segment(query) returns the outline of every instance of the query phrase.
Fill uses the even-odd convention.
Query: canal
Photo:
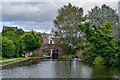
[[[120,68],[116,67],[107,66],[103,65],[96,65],[86,64],[86,63],[74,60],[73,61],[67,60],[46,59],[40,60],[42,59],[34,59],[30,60],[26,62],[21,63],[21,64],[10,67],[6,69],[1,70],[0,72],[2,72],[2,77],[5,78],[120,78]]]

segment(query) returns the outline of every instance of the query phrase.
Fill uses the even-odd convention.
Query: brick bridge
[[[45,54],[44,50],[49,49],[47,50],[53,49],[58,50],[58,55],[60,56],[66,54],[66,53],[65,49],[64,49],[60,46],[64,44],[58,44],[60,45],[54,44],[43,44],[42,43],[41,48],[39,48],[33,52],[33,55],[41,55],[42,56],[44,52]]]

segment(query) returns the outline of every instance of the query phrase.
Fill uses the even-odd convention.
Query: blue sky
[[[2,31],[2,27],[3,25],[10,26],[18,26],[16,27],[21,28],[26,31],[33,30],[34,30],[38,32],[47,32],[49,33],[52,27],[54,27],[53,21],[57,15],[57,10],[61,8],[59,7],[63,7],[63,5],[67,5],[69,3],[67,2],[7,2],[8,1],[6,0],[6,2],[3,2],[2,3],[2,12],[1,10],[2,16],[2,22],[0,22],[0,32]],[[84,2],[86,0],[79,2],[71,2],[71,4],[76,6],[78,7],[82,7],[84,10],[84,14],[87,14],[87,10],[88,11],[96,5],[101,6],[102,4],[106,4],[113,8],[113,9],[118,10],[117,7],[118,9],[118,3],[113,1],[114,2],[100,2],[98,1],[100,0],[96,0],[99,2]]]

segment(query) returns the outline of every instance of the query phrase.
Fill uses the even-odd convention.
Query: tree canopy
[[[115,10],[111,8],[105,4],[104,3],[101,7],[95,6],[95,7],[90,10],[92,11],[88,11],[87,18],[89,22],[90,20],[91,25],[94,24],[96,24],[99,30],[100,28],[100,27],[105,25],[106,22],[110,22],[112,27],[112,31],[115,38],[117,39],[118,35],[118,31],[119,25],[118,27],[119,17]]]
[[[2,37],[2,57],[4,57],[9,58],[14,56],[15,54],[15,46],[11,40],[10,40],[6,37]]]
[[[24,31],[21,29],[16,30],[15,32],[18,37],[24,34]]]
[[[56,38],[59,38],[59,41],[58,42],[60,43],[73,45],[74,46],[78,44],[76,43],[79,43],[81,39],[80,35],[82,34],[80,33],[78,28],[78,24],[84,21],[85,21],[85,19],[87,18],[83,17],[83,9],[75,6],[73,6],[69,3],[68,5],[64,5],[62,8],[58,9],[58,15],[54,21],[54,26],[55,26],[52,30],[53,33]]]
[[[89,61],[90,61],[94,62],[94,60],[98,60],[98,58],[103,60],[102,62],[106,64],[106,63],[113,64],[119,64],[120,60],[120,54],[118,50],[118,44],[116,43],[115,42],[114,38],[112,34],[112,28],[110,22],[106,22],[106,24],[99,29],[97,27],[95,24],[90,27],[90,23],[88,22],[87,21],[84,25],[80,24],[79,27],[80,28],[83,33],[84,31],[84,36],[86,39],[86,40],[89,44],[89,46],[85,49],[83,54],[86,60]]]
[[[38,35],[36,34],[32,31],[31,33],[25,34],[21,36],[21,40],[23,43],[24,44],[25,44],[24,48],[25,46],[25,50],[29,51],[33,51],[38,48],[40,48],[42,42],[41,41]]]

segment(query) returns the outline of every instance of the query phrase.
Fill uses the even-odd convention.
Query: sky
[[[72,5],[79,7],[82,7],[84,11],[84,15],[88,13],[87,12],[91,10],[91,8],[92,8],[96,5],[101,6],[102,4],[106,4],[110,6],[110,7],[114,9],[118,12],[118,1],[120,0],[108,0],[108,1],[106,0],[106,2],[99,0],[88,2],[86,1],[88,0],[82,0],[78,1],[78,0],[77,1],[73,0],[75,1],[69,0],[70,1],[66,0],[62,1],[63,0],[59,1],[49,0],[50,1],[42,0],[38,1],[28,0],[27,1],[21,0],[22,1],[18,0],[14,1],[11,0],[7,1],[9,0],[4,0],[0,5],[1,6],[0,10],[0,14],[2,19],[0,22],[0,33],[2,30],[3,25],[10,26],[14,27],[15,26],[24,30],[27,31],[33,30],[39,32],[45,32],[50,33],[50,29],[51,30],[53,26],[54,28],[53,20],[55,20],[55,19],[58,14],[58,9],[60,9],[64,5],[68,5],[69,1]]]

